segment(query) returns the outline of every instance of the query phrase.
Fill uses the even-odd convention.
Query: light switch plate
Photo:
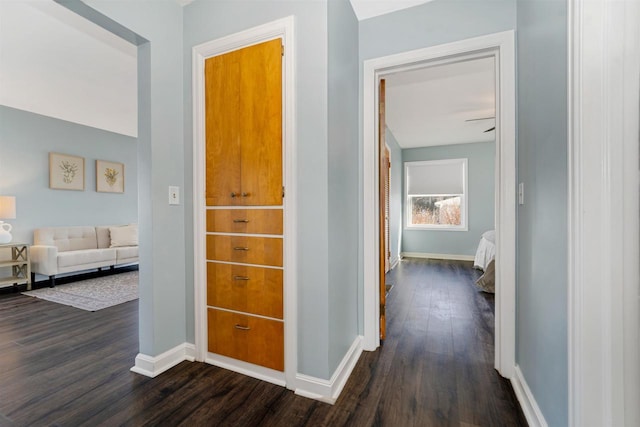
[[[518,193],[518,199],[519,205],[524,205],[524,184],[522,181],[520,184],[519,182]]]
[[[169,205],[178,205],[180,204],[180,200],[179,187],[177,186],[169,186]]]

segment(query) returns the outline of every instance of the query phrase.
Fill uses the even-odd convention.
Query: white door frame
[[[226,361],[224,367],[295,389],[297,366],[297,296],[296,215],[296,184],[295,99],[294,17],[290,16],[260,26],[195,46],[192,50],[193,84],[194,138],[193,144],[194,220],[194,266],[195,360],[212,362],[207,355],[206,259],[205,234],[206,230],[205,205],[205,128],[204,65],[207,58],[266,41],[281,38],[284,45],[283,80],[283,150],[284,184],[287,192],[284,201],[284,285],[284,320],[285,366],[284,381],[257,367],[248,367],[242,362]]]
[[[379,282],[378,221],[377,215],[379,202],[377,192],[378,173],[377,166],[377,82],[381,76],[401,70],[420,68],[429,65],[453,62],[474,57],[496,57],[496,185],[496,237],[496,291],[495,366],[502,376],[509,378],[513,377],[515,365],[515,279],[516,193],[515,97],[515,66],[514,31],[498,33],[397,54],[364,61],[363,88],[363,217],[364,235],[363,241],[364,301],[364,350],[373,351],[379,347],[379,296],[377,291]]]
[[[640,6],[636,1],[570,0],[569,5],[569,59],[568,75],[569,131],[568,146],[569,176],[568,354],[569,386],[569,425],[640,426],[640,300],[638,191],[639,181],[638,163],[639,149],[638,145],[640,86]]]

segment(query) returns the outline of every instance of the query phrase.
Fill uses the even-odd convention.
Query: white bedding
[[[485,271],[488,265],[495,257],[496,250],[495,241],[495,230],[491,230],[484,233],[483,234],[477,249],[474,261],[474,268],[476,268]]]

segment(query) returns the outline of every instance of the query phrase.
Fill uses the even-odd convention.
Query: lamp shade
[[[0,219],[16,219],[16,205],[14,196],[0,196]]]

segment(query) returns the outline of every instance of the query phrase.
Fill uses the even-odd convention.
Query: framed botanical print
[[[125,167],[124,163],[113,162],[101,160],[96,160],[96,191],[99,192],[120,193],[124,193]]]
[[[73,190],[84,191],[85,187],[85,160],[81,157],[58,153],[49,152],[49,188],[54,189]]]

